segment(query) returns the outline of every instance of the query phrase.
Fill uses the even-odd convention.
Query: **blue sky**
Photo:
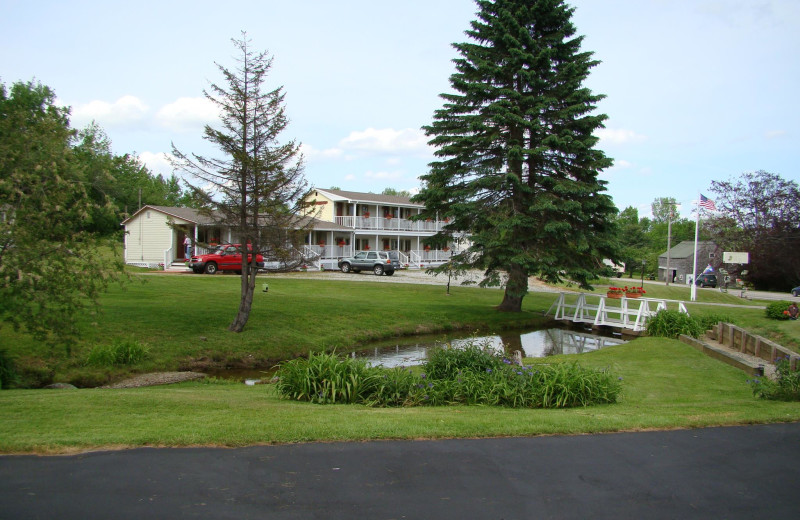
[[[415,191],[433,156],[419,127],[429,124],[453,73],[454,43],[467,40],[464,34],[477,9],[472,0],[339,1],[271,0],[231,2],[225,7],[205,0],[152,2],[5,0],[0,25],[0,81],[6,84],[35,79],[55,89],[59,102],[72,108],[72,125],[79,128],[94,120],[109,134],[115,153],[135,153],[156,172],[170,174],[162,155],[175,143],[182,151],[214,155],[202,138],[202,126],[217,119],[202,98],[202,90],[220,79],[214,62],[234,67],[232,39],[245,29],[255,48],[269,51],[275,57],[268,87],[284,86],[290,126],[284,136],[303,143],[308,181],[316,187],[379,192],[388,187]],[[699,190],[711,197],[711,180],[727,180],[744,172],[762,169],[798,181],[800,59],[800,3],[796,0],[571,0],[577,33],[585,36],[583,47],[602,61],[586,83],[594,92],[608,96],[597,110],[609,116],[599,145],[616,163],[600,175],[619,209],[634,205],[645,216],[656,197],[675,197],[687,217]]]

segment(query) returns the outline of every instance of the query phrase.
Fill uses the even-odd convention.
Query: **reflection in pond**
[[[618,336],[607,336],[572,330],[554,328],[532,332],[516,333],[504,333],[499,335],[452,339],[441,341],[416,342],[411,344],[398,344],[392,347],[381,347],[362,352],[353,356],[366,358],[370,364],[391,367],[415,365],[422,364],[426,359],[428,349],[446,343],[456,347],[471,342],[489,345],[495,349],[504,352],[510,357],[516,349],[522,351],[524,357],[544,357],[561,354],[578,354],[596,350],[609,346],[626,343]]]

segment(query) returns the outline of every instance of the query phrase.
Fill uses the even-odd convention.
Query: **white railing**
[[[319,256],[317,257],[328,259],[333,258],[348,257],[353,255],[353,246],[351,245],[340,246],[336,245],[326,245],[324,246],[316,245],[304,246],[309,254]]]
[[[678,312],[689,313],[682,301],[645,298],[619,298],[620,307],[607,305],[608,296],[602,295],[591,295],[584,293],[579,294],[574,304],[567,303],[565,297],[568,293],[560,293],[558,299],[551,306],[546,315],[550,313],[555,306],[554,319],[591,324],[597,326],[609,326],[626,328],[635,331],[642,331],[646,329],[647,320],[661,310],[666,310],[668,302],[677,303]],[[588,303],[587,297],[599,298],[597,305]]]
[[[345,227],[358,230],[380,230],[393,231],[416,232],[436,232],[441,231],[446,222],[441,221],[414,221],[402,218],[398,218],[351,216],[340,216],[335,218],[336,223]]]
[[[171,265],[174,258],[173,257],[173,248],[171,247],[168,249],[164,250],[164,257],[163,270],[167,270],[170,265]]]
[[[452,255],[452,251],[434,250],[411,250],[409,253],[409,264],[413,266],[417,266],[431,264],[440,264],[449,261]]]

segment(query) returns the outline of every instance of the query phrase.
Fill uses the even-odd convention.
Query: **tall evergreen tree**
[[[282,87],[265,92],[264,85],[273,60],[266,52],[254,53],[244,33],[242,40],[232,40],[239,53],[238,68],[232,71],[218,64],[227,86],[211,85],[211,92],[205,92],[206,97],[221,109],[221,129],[205,126],[205,138],[222,152],[223,158],[211,158],[195,155],[186,155],[173,146],[175,166],[202,181],[200,186],[190,186],[193,195],[211,215],[219,216],[219,223],[232,227],[242,245],[241,296],[238,313],[229,327],[230,331],[241,332],[249,319],[258,269],[255,252],[289,264],[311,220],[303,217],[302,197],[307,191],[299,142],[279,143],[279,136],[289,123],[283,106],[284,96]]]
[[[554,283],[566,277],[585,287],[602,268],[602,258],[616,259],[614,216],[617,212],[597,174],[613,162],[595,147],[594,131],[603,126],[606,115],[591,115],[601,97],[582,85],[595,65],[591,52],[580,52],[582,37],[576,37],[571,18],[573,10],[561,0],[477,0],[478,18],[466,33],[472,41],[453,45],[461,55],[449,80],[456,93],[441,94],[445,105],[435,112],[433,124],[424,127],[439,160],[432,163],[416,201],[426,204],[426,215],[451,218],[442,235],[467,232],[473,245],[453,259],[458,264],[486,269],[484,284],[500,283],[504,272],[507,276],[501,310],[519,311],[528,287],[528,276],[535,275]]]

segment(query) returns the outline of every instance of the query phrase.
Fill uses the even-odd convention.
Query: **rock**
[[[67,383],[54,383],[43,387],[46,389],[77,389],[77,387],[71,384]]]

